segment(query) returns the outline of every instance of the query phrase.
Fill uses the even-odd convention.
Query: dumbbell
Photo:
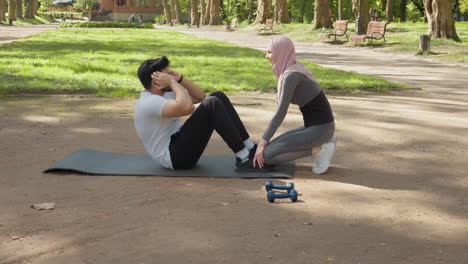
[[[272,190],[268,191],[267,196],[267,198],[270,203],[274,203],[274,200],[277,199],[283,199],[290,198],[292,202],[296,202],[297,200],[298,195],[297,191],[293,189],[288,193],[276,193],[273,191]]]
[[[291,182],[286,185],[277,185],[273,184],[271,180],[268,180],[266,183],[265,188],[267,192],[274,189],[282,190],[286,190],[289,194],[290,191],[295,189],[294,183]]]

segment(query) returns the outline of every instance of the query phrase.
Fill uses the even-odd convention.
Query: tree
[[[23,13],[23,1],[21,0],[16,0],[16,17],[19,18],[24,18]]]
[[[400,11],[400,21],[402,22],[406,22],[406,12],[407,4],[407,0],[401,0]]]
[[[100,1],[96,0],[77,0],[74,5],[74,7],[83,10],[91,10],[94,5]]]
[[[211,8],[211,0],[207,0],[207,5],[205,15],[203,22],[204,25],[208,25],[210,20]],[[202,0],[204,1],[206,0]]]
[[[343,20],[343,0],[338,0],[338,20]]]
[[[171,0],[171,4],[173,12],[172,18],[173,16],[173,20],[175,16],[176,23],[179,24],[181,21],[181,13],[180,9],[179,2],[178,0]]]
[[[355,15],[357,21],[356,24],[356,32],[359,34],[364,34],[366,33],[368,24],[370,20],[368,1],[369,0],[353,0],[353,12]]]
[[[217,25],[221,24],[220,17],[220,0],[211,0],[210,14],[209,25]]]
[[[263,24],[267,21],[266,20],[271,18],[271,14],[272,0],[259,0],[258,2],[257,15],[256,19],[254,23],[255,24]]]
[[[163,7],[165,16],[166,16],[167,23],[171,23],[172,19],[173,19],[172,16],[171,10],[169,5],[167,1],[168,0],[162,0]]]
[[[5,2],[4,0],[0,0],[0,21],[6,21],[6,17]]]
[[[393,7],[394,1],[392,0],[387,0],[386,7],[386,14],[387,20],[388,22],[392,22],[394,21],[393,16]]]
[[[198,12],[198,0],[190,0],[191,14],[191,25],[198,25],[199,21]]]
[[[424,0],[424,4],[427,18],[428,22],[428,35],[435,38],[445,38],[452,39],[456,41],[461,42],[456,32],[455,23],[452,10],[451,1],[443,0]]]
[[[13,21],[16,21],[16,0],[9,0],[8,5],[9,22],[10,24],[11,25]]]
[[[25,18],[34,18],[37,12],[38,0],[26,0],[26,5]]]
[[[205,0],[200,0],[201,10],[201,14],[199,20],[200,18],[200,24],[204,24],[204,20],[206,15],[206,4]]]
[[[330,28],[332,27],[332,23],[330,13],[330,5],[329,0],[316,0],[315,3],[315,22],[314,29],[326,28]]]
[[[275,8],[276,16],[275,16],[277,24],[278,23],[290,23],[290,18],[288,10],[288,5],[287,0],[276,0]]]

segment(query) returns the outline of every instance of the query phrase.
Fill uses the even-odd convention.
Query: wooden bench
[[[266,33],[266,31],[272,31],[270,32],[274,33],[273,28],[273,19],[267,19],[264,26],[261,28],[259,30],[260,34],[263,30],[264,33]]]
[[[347,26],[349,22],[348,20],[337,20],[333,25],[333,32],[331,33],[323,33],[319,34],[319,38],[324,39],[328,39],[332,37],[334,37],[334,41],[336,41],[336,38],[339,36],[346,36],[346,38],[348,41]]]
[[[382,22],[371,21],[368,25],[366,35],[355,35],[351,36],[351,40],[356,42],[360,41],[364,43],[366,39],[370,39],[372,45],[372,39],[378,40],[383,39],[385,44],[386,42],[385,37],[386,27],[388,23],[389,22]]]

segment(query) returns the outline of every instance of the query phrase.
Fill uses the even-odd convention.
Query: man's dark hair
[[[143,62],[140,66],[138,70],[138,76],[141,82],[145,89],[151,89],[151,84],[152,80],[151,75],[153,72],[160,71],[165,68],[169,66],[170,63],[166,56],[162,56],[161,58],[147,60]]]

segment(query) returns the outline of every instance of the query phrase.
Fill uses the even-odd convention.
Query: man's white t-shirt
[[[151,155],[153,159],[160,161],[161,165],[169,169],[173,169],[169,148],[170,141],[173,134],[179,131],[182,124],[179,120],[179,118],[171,118],[163,117],[161,113],[164,105],[168,99],[176,99],[175,94],[171,92],[166,93],[162,96],[156,95],[146,91],[142,91],[138,100],[135,106],[134,118],[136,131],[140,140],[145,147],[146,151]]]

